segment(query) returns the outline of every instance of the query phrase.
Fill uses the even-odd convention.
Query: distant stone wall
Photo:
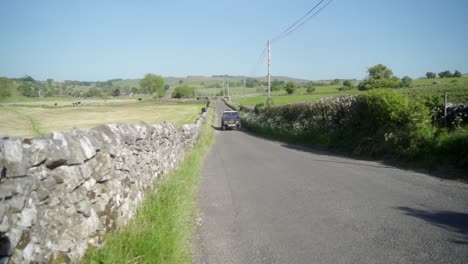
[[[205,98],[194,99],[188,98],[159,98],[154,100],[161,102],[166,102],[183,103],[192,103],[190,104],[197,103],[205,103],[209,102],[209,100]]]
[[[84,255],[88,245],[99,246],[105,233],[112,229],[126,224],[135,214],[137,205],[142,201],[145,189],[152,185],[157,178],[174,168],[183,159],[185,150],[196,142],[198,133],[207,113],[202,113],[194,124],[183,125],[178,131],[172,124],[164,123],[153,125],[142,123],[133,125],[123,124],[104,125],[85,131],[75,129],[67,133],[55,132],[45,136],[26,139],[6,137],[0,138],[0,263],[42,263],[57,260],[61,262],[72,262],[78,260]]]

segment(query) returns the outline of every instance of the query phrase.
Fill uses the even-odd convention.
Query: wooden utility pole
[[[227,80],[227,93],[228,99],[230,102],[230,91],[229,84],[229,80]]]
[[[271,61],[271,42],[272,41],[268,40],[268,98],[270,98],[271,94],[271,77],[270,73]]]
[[[225,85],[225,81],[223,78],[223,83],[222,87],[223,97],[225,96],[225,87],[224,89]]]
[[[444,92],[444,122],[446,129],[447,127],[447,106],[448,102],[446,101],[448,101],[447,96],[447,92]]]
[[[246,85],[245,82],[245,78],[243,81],[243,103],[245,106],[245,89]]]

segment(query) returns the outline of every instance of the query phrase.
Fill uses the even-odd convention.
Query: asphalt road
[[[468,263],[468,185],[444,180],[423,174],[391,167],[378,163],[334,156],[260,138],[241,131],[217,131],[214,145],[205,162],[199,193],[200,222],[194,243],[196,250],[194,263],[223,263]],[[218,115],[225,107],[222,102],[216,102]]]

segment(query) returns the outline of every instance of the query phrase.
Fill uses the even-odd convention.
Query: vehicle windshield
[[[226,117],[238,118],[239,117],[239,113],[237,112],[227,112],[223,113],[223,116]]]

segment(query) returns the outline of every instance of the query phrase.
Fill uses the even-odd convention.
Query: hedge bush
[[[394,157],[432,162],[435,158],[462,167],[468,167],[468,132],[449,132],[441,133],[433,124],[431,110],[421,102],[411,102],[407,96],[388,89],[375,89],[356,96],[346,96],[290,105],[266,107],[256,107],[254,111],[242,112],[241,116],[244,127],[255,132],[294,142],[301,143],[374,157]]]

